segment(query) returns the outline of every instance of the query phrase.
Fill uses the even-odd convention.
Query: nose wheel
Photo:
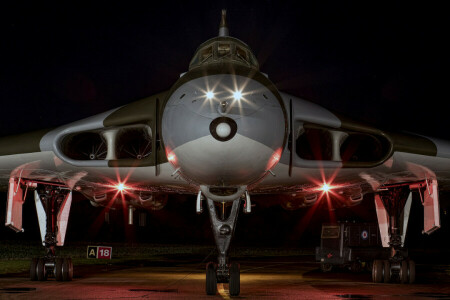
[[[217,283],[216,266],[213,262],[209,262],[206,266],[206,294],[209,295],[216,295],[217,291]]]
[[[232,262],[228,267],[228,276],[220,275],[220,280],[223,281],[228,282],[229,286],[229,292],[230,296],[239,296],[240,292],[240,266],[237,262]],[[214,262],[209,262],[206,266],[206,295],[216,295],[217,291],[218,275],[217,270],[217,266]]]
[[[229,292],[231,296],[238,296],[240,293],[240,265],[237,263],[232,263],[230,267],[229,289]]]

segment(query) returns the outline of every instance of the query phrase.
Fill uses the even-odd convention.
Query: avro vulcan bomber
[[[30,280],[45,280],[49,275],[59,280],[72,280],[73,265],[70,259],[57,257],[56,247],[64,244],[73,191],[81,192],[95,206],[109,207],[118,201],[125,209],[162,207],[171,193],[196,195],[196,211],[201,214],[205,209],[209,215],[218,251],[218,259],[206,265],[206,293],[213,296],[217,291],[217,283],[228,283],[231,296],[240,294],[240,264],[228,260],[228,250],[234,233],[239,212],[251,213],[252,195],[283,195],[290,207],[299,208],[325,203],[335,206],[350,206],[360,204],[365,194],[373,194],[383,246],[391,248],[389,260],[375,260],[372,272],[374,282],[392,282],[413,283],[415,278],[415,263],[409,258],[404,245],[408,222],[423,222],[423,232],[429,234],[440,228],[438,192],[449,188],[445,183],[450,177],[450,142],[412,134],[388,132],[341,117],[318,105],[280,91],[260,69],[258,62],[248,45],[230,35],[223,10],[218,36],[200,45],[193,56],[187,72],[183,73],[169,90],[94,116],[53,129],[0,138],[0,183],[8,189],[6,225],[17,232],[22,231],[22,206],[27,193],[34,193],[34,197],[45,256],[31,260]],[[409,220],[413,192],[419,194],[424,213],[424,220]]]

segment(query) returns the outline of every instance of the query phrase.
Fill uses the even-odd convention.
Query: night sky
[[[0,134],[5,135],[56,126],[111,109],[170,88],[181,73],[187,71],[189,62],[199,44],[217,35],[221,8],[227,8],[230,34],[248,44],[259,60],[262,69],[281,90],[306,99],[348,116],[387,128],[400,129],[450,139],[448,111],[448,46],[444,46],[449,34],[447,10],[435,3],[418,4],[402,2],[360,1],[355,3],[306,1],[210,1],[206,2],[166,1],[151,6],[132,3],[114,4],[110,2],[98,2],[87,5],[62,3],[46,5],[40,2],[15,1],[0,10],[1,17],[0,96],[3,105],[0,123]]]
[[[46,4],[39,2],[14,1],[0,9],[0,95],[1,103],[0,136],[57,126],[102,112],[168,89],[188,67],[189,62],[198,46],[207,39],[217,36],[221,8],[227,8],[230,34],[248,44],[258,58],[261,68],[280,90],[298,96],[355,119],[371,123],[382,128],[411,131],[450,140],[450,124],[448,98],[448,46],[445,46],[449,36],[448,11],[435,3],[361,1],[352,3],[307,1],[210,1],[206,2],[166,1],[149,6],[126,2],[115,4],[107,1],[88,4]],[[280,209],[279,220],[291,219],[293,223],[279,223],[289,229],[296,228],[295,218],[300,219],[303,213],[288,215]],[[206,214],[200,217],[200,231],[209,227]],[[242,241],[249,237],[245,233],[249,227],[241,226]],[[174,209],[170,214],[177,215],[183,208]],[[263,222],[264,218],[259,214],[254,222]],[[294,240],[300,236],[301,232],[287,238]],[[273,236],[280,234],[276,226]]]

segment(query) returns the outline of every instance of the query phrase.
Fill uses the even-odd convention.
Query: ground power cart
[[[356,223],[344,222],[346,223],[322,224],[321,243],[320,247],[316,247],[316,261],[320,262],[320,267],[323,272],[330,272],[334,267],[344,268],[348,268],[352,271],[359,272],[364,269],[371,270],[374,259],[388,259],[389,253],[382,246],[379,231],[377,224],[369,223]]]

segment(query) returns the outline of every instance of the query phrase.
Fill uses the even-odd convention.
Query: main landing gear
[[[415,263],[408,256],[408,251],[404,246],[412,199],[412,195],[411,190],[418,190],[422,204],[424,208],[424,233],[430,234],[440,227],[438,194],[437,181],[427,179],[421,182],[416,182],[407,184],[386,186],[375,195],[375,202],[379,228],[383,247],[390,247],[390,256],[388,260],[375,260],[373,264],[372,273],[373,282],[380,283],[398,282],[403,283],[414,283],[416,276]]]
[[[239,211],[240,203],[241,199],[239,198],[233,201],[228,213],[226,208],[225,203],[220,203],[221,211],[218,215],[215,202],[209,198],[207,198],[207,203],[214,236],[218,252],[218,259],[217,263],[211,262],[207,263],[206,268],[206,295],[215,295],[217,292],[217,283],[228,283],[230,296],[238,296],[240,293],[240,265],[235,262],[229,262],[228,255],[228,251],[234,232]],[[248,194],[246,194],[247,197],[246,206],[250,205]],[[197,212],[202,212],[198,208]],[[197,208],[201,207],[198,203]],[[200,203],[200,194],[198,200]],[[249,212],[249,208],[245,211]]]
[[[49,277],[53,276],[59,281],[71,281],[73,277],[73,266],[71,258],[62,258],[56,256],[56,246],[63,246],[71,202],[71,192],[67,189],[63,187],[50,185],[37,185],[35,192],[35,200],[41,234],[46,251],[45,257],[33,258],[30,265],[30,279],[33,281],[44,281]]]
[[[46,256],[38,258],[32,258],[30,266],[30,280],[45,280],[50,276],[54,276],[57,280],[64,281],[68,281],[72,279],[73,275],[73,266],[70,258],[60,258],[56,256],[56,246],[63,246],[67,227],[72,199],[72,192],[65,186],[59,183],[39,182],[28,180],[22,178],[22,170],[16,178],[15,174],[10,177],[9,183],[7,203],[7,213],[5,225],[17,232],[23,232],[22,223],[22,210],[28,190],[33,188],[36,207],[42,242],[46,249]],[[17,173],[16,170],[12,173]]]

